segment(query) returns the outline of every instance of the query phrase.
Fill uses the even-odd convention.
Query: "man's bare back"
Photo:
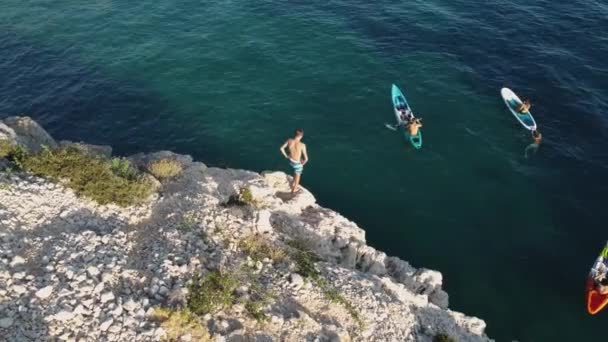
[[[291,159],[296,162],[301,162],[303,153],[306,149],[306,145],[303,143],[294,139],[288,139],[287,144],[290,159]]]

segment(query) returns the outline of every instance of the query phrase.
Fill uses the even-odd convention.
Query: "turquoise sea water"
[[[26,113],[38,120],[57,138],[113,145],[117,154],[167,149],[190,154],[208,164],[258,170],[289,169],[277,149],[296,127],[304,127],[311,160],[303,175],[303,184],[314,192],[320,203],[337,210],[362,225],[373,246],[409,261],[415,266],[441,270],[452,308],[485,319],[489,335],[501,341],[567,341],[604,340],[608,312],[592,318],[585,313],[584,282],[588,268],[606,239],[608,154],[603,147],[608,135],[608,37],[605,33],[608,5],[598,1],[442,1],[438,0],[403,2],[375,1],[181,1],[125,2],[102,0],[87,3],[71,0],[1,1],[0,7],[0,117]],[[399,135],[383,127],[392,120],[389,86],[394,82],[402,88],[415,112],[424,120],[424,148],[415,152]],[[506,109],[498,93],[506,85],[533,102],[532,111],[545,138],[536,155],[523,157],[531,138]]]

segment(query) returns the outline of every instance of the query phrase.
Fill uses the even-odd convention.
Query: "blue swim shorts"
[[[291,159],[289,159],[290,166],[291,166],[296,174],[302,174],[303,168],[303,166],[301,162],[298,162]]]

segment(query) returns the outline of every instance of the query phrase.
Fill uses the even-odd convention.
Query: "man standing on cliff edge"
[[[300,141],[303,137],[304,133],[303,129],[296,129],[294,137],[287,140],[280,148],[280,150],[284,157],[288,159],[290,164],[294,171],[294,178],[291,187],[291,193],[294,194],[299,190],[299,184],[304,165],[308,162],[308,157],[306,147],[306,145]],[[289,156],[285,150],[287,147],[289,150]]]

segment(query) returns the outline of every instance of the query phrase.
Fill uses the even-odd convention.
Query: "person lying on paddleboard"
[[[524,100],[518,108],[517,111],[522,114],[527,113],[528,113],[531,106],[531,104],[529,100]]]

